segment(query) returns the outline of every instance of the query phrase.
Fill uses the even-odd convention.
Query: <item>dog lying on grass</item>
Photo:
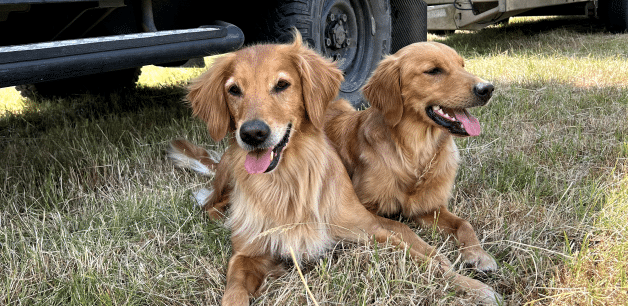
[[[458,241],[463,260],[481,271],[490,271],[498,269],[495,260],[483,250],[470,223],[448,211],[447,204],[451,196],[459,161],[459,155],[453,136],[466,137],[479,135],[481,130],[478,120],[469,114],[467,108],[485,105],[492,96],[493,85],[466,71],[463,60],[451,47],[435,42],[423,42],[406,46],[380,63],[362,91],[372,107],[363,111],[356,111],[347,101],[341,100],[332,104],[326,115],[325,131],[341,158],[352,180],[355,191],[363,205],[370,211],[382,216],[401,215],[420,224],[430,227],[435,225],[440,231],[453,235]]]

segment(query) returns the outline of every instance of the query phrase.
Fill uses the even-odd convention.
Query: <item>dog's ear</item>
[[[233,124],[226,100],[225,85],[226,79],[231,68],[232,59],[233,57],[231,53],[220,58],[216,59],[212,66],[204,73],[193,81],[188,88],[189,92],[186,98],[190,103],[192,107],[194,115],[206,122],[210,135],[215,141],[219,141],[224,138],[228,130],[232,128]]]
[[[384,115],[386,123],[391,126],[397,125],[401,119],[403,112],[403,99],[401,94],[400,73],[398,65],[395,56],[389,56],[382,60],[371,76],[367,83],[363,88],[363,93],[365,97],[369,102],[371,106],[381,111]]]
[[[322,130],[324,125],[324,117],[325,111],[330,102],[337,96],[341,84],[344,79],[342,72],[331,60],[324,58],[314,51],[303,45],[301,35],[295,30],[295,39],[291,46],[296,66],[298,67],[301,77],[302,91],[305,107],[308,117],[315,127]]]

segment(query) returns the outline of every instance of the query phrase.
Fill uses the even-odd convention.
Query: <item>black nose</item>
[[[256,146],[262,143],[267,139],[270,134],[270,129],[268,125],[263,122],[259,120],[252,120],[246,122],[241,125],[240,130],[240,136],[241,140],[247,144],[252,146]]]
[[[486,102],[491,98],[494,87],[491,83],[477,83],[474,87],[474,91],[475,95],[481,99],[482,101]]]

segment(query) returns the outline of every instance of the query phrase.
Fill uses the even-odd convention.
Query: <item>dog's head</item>
[[[446,129],[455,136],[475,136],[480,134],[481,130],[478,120],[469,114],[467,108],[484,105],[488,102],[492,95],[494,85],[464,70],[464,61],[453,49],[443,44],[432,42],[423,42],[406,46],[393,55],[388,56],[381,62],[364,88],[364,94],[372,106],[382,111],[387,124],[393,126],[397,125],[401,119],[404,112],[423,122]]]
[[[248,153],[245,163],[246,170],[250,173],[260,173],[273,171],[280,162],[282,153],[289,144],[292,134],[310,125],[315,129],[321,131],[324,123],[324,112],[328,105],[336,96],[343,78],[342,73],[333,62],[322,57],[302,44],[301,36],[296,30],[293,44],[262,44],[249,47],[224,56],[216,60],[210,69],[191,84],[187,98],[191,103],[194,114],[206,122],[211,136],[214,140],[219,141],[229,132],[234,131],[238,145]]]

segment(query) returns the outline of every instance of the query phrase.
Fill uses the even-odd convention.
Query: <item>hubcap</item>
[[[347,16],[346,14],[337,14],[339,15],[330,14],[328,17],[329,21],[327,26],[326,37],[326,46],[334,50],[338,50],[342,48],[348,47],[350,44],[350,40],[348,30],[346,26]]]
[[[352,48],[358,35],[357,30],[356,19],[353,10],[349,1],[344,1],[340,0],[333,3],[326,10],[324,35],[323,42],[324,46],[323,54],[337,61],[341,69],[345,70],[354,59],[355,55],[355,48]]]

